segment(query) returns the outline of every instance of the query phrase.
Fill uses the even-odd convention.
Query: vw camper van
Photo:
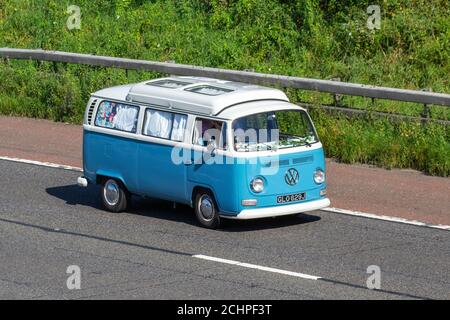
[[[237,219],[253,219],[295,214],[327,207],[331,203],[326,195],[326,181],[324,151],[310,117],[305,109],[289,102],[287,96],[280,90],[237,82],[195,77],[169,77],[105,89],[92,94],[86,109],[83,128],[83,176],[78,178],[78,184],[85,187],[89,184],[101,184],[100,197],[106,209],[113,212],[125,211],[132,195],[150,197],[190,205],[193,209],[200,225],[209,228],[217,228],[222,218]]]

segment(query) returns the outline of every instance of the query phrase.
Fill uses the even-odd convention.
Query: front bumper
[[[239,214],[235,216],[225,215],[220,215],[225,218],[244,220],[255,219],[288,215],[304,212],[318,210],[329,206],[331,201],[327,198],[323,198],[323,199],[294,204],[277,206],[267,207],[255,209],[246,209],[242,210]]]

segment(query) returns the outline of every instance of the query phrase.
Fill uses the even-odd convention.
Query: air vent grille
[[[293,164],[301,164],[313,162],[314,159],[313,156],[309,156],[305,157],[293,159]]]
[[[92,122],[94,110],[97,102],[97,99],[93,100],[89,108],[87,115],[87,124],[92,125]]]

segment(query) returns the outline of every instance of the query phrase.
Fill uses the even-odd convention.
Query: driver
[[[202,134],[200,138],[199,136],[199,144],[203,146],[206,146],[213,141],[217,142],[219,139],[221,132],[222,127],[222,123],[220,121],[208,120],[203,120],[202,123]]]

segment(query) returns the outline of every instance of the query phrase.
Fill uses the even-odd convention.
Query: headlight
[[[315,171],[313,176],[315,183],[320,184],[322,184],[325,180],[325,173],[320,169],[319,169]]]
[[[264,180],[261,178],[254,178],[251,182],[250,187],[251,185],[251,189],[256,193],[259,193],[263,191],[264,189]]]

